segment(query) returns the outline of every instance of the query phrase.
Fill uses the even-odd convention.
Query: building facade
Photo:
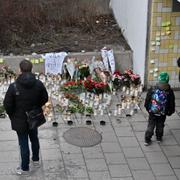
[[[180,57],[180,2],[177,0],[138,0],[134,1],[130,0],[111,0],[111,6],[115,17],[118,23],[121,28],[123,33],[133,52],[133,70],[140,75],[145,86],[148,86],[156,84],[159,72],[164,71],[168,72],[170,75],[170,82],[171,86],[175,88],[179,88],[180,84],[178,80],[178,76],[179,70],[177,66],[177,58]]]

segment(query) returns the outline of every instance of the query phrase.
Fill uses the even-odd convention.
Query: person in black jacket
[[[169,76],[168,73],[164,72],[161,72],[158,78],[159,79],[159,83],[154,87],[151,87],[148,91],[146,97],[144,106],[149,114],[148,124],[147,129],[145,133],[145,141],[144,145],[148,145],[151,144],[151,137],[153,136],[155,127],[156,127],[155,133],[156,133],[157,142],[161,142],[162,140],[164,128],[164,124],[166,119],[166,115],[170,116],[171,115],[175,112],[175,98],[173,90],[172,90],[170,85],[168,84],[169,80]],[[155,95],[157,99],[157,95],[158,94],[154,95],[155,91],[161,93],[161,98],[163,93],[165,98],[163,106],[164,106],[162,111],[164,110],[164,112],[157,112],[154,111],[157,105],[158,108],[158,103],[153,99]],[[162,100],[158,97],[159,101],[164,101]],[[152,104],[156,106],[154,108],[152,105]]]
[[[34,166],[39,166],[39,148],[38,129],[29,130],[27,120],[26,111],[30,111],[34,107],[42,107],[48,100],[48,94],[45,87],[41,81],[36,79],[34,74],[32,72],[32,63],[27,60],[22,60],[19,65],[21,73],[15,82],[16,86],[14,86],[14,83],[10,84],[5,96],[3,104],[8,115],[11,121],[12,129],[16,131],[17,133],[20,148],[21,160],[21,166],[16,169],[17,174],[28,174],[29,171],[30,153],[28,142],[29,138],[31,142],[32,154],[32,161]]]

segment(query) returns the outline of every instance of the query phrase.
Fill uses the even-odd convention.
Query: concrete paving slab
[[[132,127],[120,127],[116,128],[115,126],[115,131],[117,136],[124,136],[122,137],[126,136],[124,137],[130,136],[134,136],[133,130]]]
[[[81,151],[80,147],[79,147],[66,143],[67,142],[61,144],[61,151],[64,153],[79,153],[77,154],[81,153]]]
[[[44,161],[45,160],[58,160],[56,159],[61,160],[62,160],[61,154],[59,149],[41,149],[42,160]]]
[[[71,164],[67,165],[66,163],[66,167],[67,177],[70,178],[88,178],[88,175],[86,167],[81,165],[73,165]]]
[[[86,161],[85,159],[88,171],[107,171],[108,169],[107,165],[104,159],[86,159]]]
[[[125,177],[121,178],[113,178],[110,180],[133,180],[133,178],[131,177]]]
[[[85,167],[85,162],[84,158],[82,154],[68,154],[70,153],[66,154],[68,153],[64,153],[62,154],[64,163],[68,162],[69,164],[76,165],[84,165]]]
[[[174,156],[180,156],[180,146],[179,145],[175,145],[173,146],[162,146],[162,148],[164,152],[166,155],[167,156],[169,157]]]
[[[12,162],[18,162],[19,160],[19,152],[17,151],[6,151],[4,152],[3,150],[1,153],[0,151],[0,155],[1,163]]]
[[[174,157],[168,157],[168,159],[170,163],[170,165],[173,166],[171,167],[175,169],[178,168],[176,169],[180,168],[180,157],[176,157],[178,156]]]
[[[109,169],[110,171],[111,177],[115,177],[113,178],[118,177],[120,178],[121,176],[121,178],[124,177],[131,177],[132,176],[129,168],[128,165],[124,164],[122,165],[109,165]]]
[[[144,131],[147,127],[147,122],[133,122],[131,123],[134,131]]]
[[[160,152],[156,151],[158,152],[145,152],[145,155],[147,159],[150,164],[161,163],[168,163],[168,159],[166,157],[163,152],[159,151]]]
[[[123,152],[124,152],[126,158],[133,158],[144,157],[144,155],[140,147],[132,147],[130,148],[123,148]]]
[[[90,171],[89,174],[91,180],[111,180],[111,175],[110,177],[109,171],[104,171],[98,172],[94,171]]]
[[[163,176],[170,175],[174,175],[174,172],[170,165],[167,163],[166,164],[164,163],[162,164],[150,164],[151,167],[153,172],[155,175],[156,176]]]
[[[180,178],[180,169],[174,169],[176,175],[178,179],[179,180]]]
[[[116,142],[117,144],[118,139],[115,133],[112,131],[113,132],[102,133],[102,142],[106,143],[109,142]]]
[[[106,161],[108,165],[119,164],[126,164],[126,160],[123,153],[104,153]]]
[[[19,148],[18,143],[19,142],[15,141],[11,140],[13,141],[0,141],[0,145],[1,143],[0,148],[0,152],[3,152],[1,151],[12,153],[9,151],[14,151],[18,149]]]
[[[133,176],[135,180],[145,180],[143,179],[150,180],[155,180],[155,176],[153,174],[151,170],[137,170],[139,171],[135,170],[137,171],[132,171]]]
[[[135,147],[139,146],[139,144],[136,138],[137,137],[118,137],[121,147]]]
[[[165,135],[163,138],[163,142],[162,140],[161,145],[167,145],[165,146],[170,145],[177,145],[178,143],[173,135]]]
[[[59,173],[60,171],[64,171],[64,166],[62,161],[58,160],[44,160],[43,163],[43,168],[44,172],[49,173]]]
[[[97,145],[97,146],[86,148],[82,148],[83,155],[85,159],[94,159],[98,158],[99,159],[104,158],[103,152],[102,151],[101,146]]]
[[[157,175],[156,180],[178,180],[176,176],[158,176]]]
[[[117,152],[121,152],[121,149],[118,143],[109,142],[107,143],[101,143],[102,148],[103,152],[108,153],[109,152],[113,152],[113,153]]]
[[[180,120],[176,119],[178,120],[171,120],[166,122],[166,123],[171,130],[174,129],[180,129],[180,125],[179,122]]]
[[[134,158],[130,159],[127,159],[129,165],[131,170],[150,170],[150,167],[146,159],[144,158]]]

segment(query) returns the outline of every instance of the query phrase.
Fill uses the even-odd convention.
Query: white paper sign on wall
[[[107,49],[105,46],[102,50],[101,48],[101,54],[103,61],[105,67],[108,72],[110,70],[112,74],[114,73],[115,69],[115,60],[114,56],[113,51],[112,49]]]
[[[41,56],[45,59],[45,74],[47,74],[48,73],[57,75],[58,74],[62,74],[62,69],[64,60],[67,55],[67,53],[65,52],[62,52],[58,53],[48,53],[44,55]]]

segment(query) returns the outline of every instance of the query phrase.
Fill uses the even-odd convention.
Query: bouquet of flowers
[[[64,96],[66,98],[75,103],[79,103],[80,101],[78,96],[74,94],[69,93],[65,93]]]
[[[62,91],[74,91],[74,92],[82,90],[83,86],[82,80],[78,81],[69,81],[63,84],[63,86],[61,88]]]
[[[5,79],[14,77],[15,79],[16,74],[10,67],[6,66],[2,66],[0,69],[0,76],[1,78],[5,78]]]
[[[121,74],[119,71],[115,71],[112,78],[113,85],[116,90],[120,88],[121,86],[125,86],[130,87],[130,78],[129,74],[125,73]]]
[[[84,87],[87,91],[92,92],[96,94],[100,94],[106,92],[110,90],[109,87],[108,83],[100,81],[97,81],[90,78],[88,78],[88,79],[84,81]]]
[[[134,74],[133,71],[128,69],[127,71],[126,69],[122,75],[119,71],[115,71],[112,78],[113,86],[114,86],[116,90],[120,88],[122,86],[130,87],[130,85],[134,85],[136,86],[140,84],[141,83],[140,78],[141,77],[137,74]]]
[[[83,79],[88,77],[90,74],[89,66],[86,64],[81,64],[83,65],[79,65],[78,68],[79,76],[82,81]]]
[[[140,84],[141,84],[140,76],[137,74],[133,73],[133,71],[131,70],[126,70],[125,73],[126,74],[129,76],[130,82],[132,84],[136,86]]]
[[[69,99],[70,104],[69,105],[67,111],[71,112],[72,113],[82,113],[86,112],[90,114],[93,113],[93,108],[89,106],[87,106],[82,103],[77,95],[69,93],[66,93],[64,94],[65,98]]]
[[[117,90],[121,87],[122,83],[121,84],[122,81],[121,76],[122,78],[120,71],[118,71],[118,70],[114,72],[112,78],[113,87]]]

